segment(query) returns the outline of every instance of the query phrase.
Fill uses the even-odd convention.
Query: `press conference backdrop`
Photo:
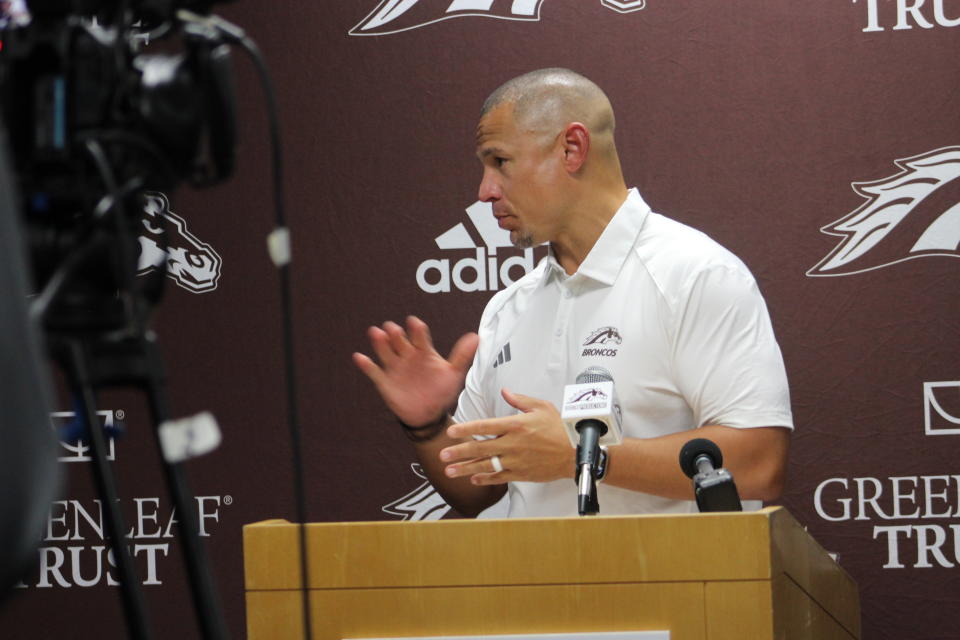
[[[542,254],[510,248],[475,194],[481,170],[472,152],[479,104],[500,81],[534,68],[563,65],[580,71],[606,89],[617,111],[617,138],[626,176],[656,210],[704,231],[739,255],[753,271],[767,300],[788,367],[796,428],[784,503],[861,584],[866,639],[953,638],[960,593],[960,307],[956,293],[960,274],[960,3],[955,0],[776,0],[706,3],[689,0],[357,0],[289,5],[242,2],[221,9],[260,42],[273,69],[283,124],[294,263],[294,316],[310,521],[420,519],[453,516],[420,474],[409,447],[366,380],[351,368],[349,353],[365,349],[365,327],[416,312],[430,324],[441,352],[476,324],[488,298],[531,268]],[[155,199],[145,215],[164,216],[177,228],[180,256],[156,322],[170,374],[170,398],[178,416],[211,409],[225,432],[221,449],[188,464],[197,509],[233,634],[243,636],[241,524],[271,517],[293,517],[282,372],[278,286],[263,243],[272,221],[265,112],[251,66],[238,63],[242,145],[238,176],[225,187]],[[48,518],[34,570],[0,615],[4,638],[79,638],[122,633],[122,613],[84,449],[62,449],[60,465],[71,481]],[[124,427],[111,455],[134,554],[158,637],[196,637],[171,507],[160,472],[142,397],[113,391],[100,397],[103,421]]]

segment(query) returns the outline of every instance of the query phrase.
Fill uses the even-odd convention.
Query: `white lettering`
[[[897,0],[897,23],[892,30],[907,30],[912,28],[907,19],[908,14],[912,16],[915,23],[919,26],[926,29],[934,28],[933,26],[922,14],[920,10],[926,0],[913,0],[913,5],[909,4],[910,0]]]
[[[873,530],[873,539],[877,539],[878,534],[887,534],[887,549],[888,547],[887,561],[883,566],[884,569],[898,568],[904,568],[904,565],[899,562],[899,548],[898,544],[899,534],[904,533],[906,538],[910,538],[912,534],[912,527],[908,525],[901,525],[899,526],[875,526]]]
[[[63,550],[55,547],[42,547],[41,553],[40,580],[37,585],[38,588],[49,588],[53,586],[49,579],[52,576],[57,584],[62,587],[67,588],[71,587],[71,584],[65,580],[60,570],[64,562],[65,558]]]
[[[892,519],[885,514],[878,504],[878,500],[882,495],[883,491],[881,483],[877,478],[854,478],[854,482],[857,484],[858,500],[858,514],[855,520],[869,520],[870,518],[865,513],[865,507],[868,503],[872,505],[875,512],[883,519]],[[870,497],[866,496],[864,485],[868,483],[874,487],[874,494]]]
[[[93,500],[86,509],[81,501],[74,500],[53,502],[48,513],[44,541],[84,541],[93,533],[102,544],[67,546],[46,546],[38,548],[39,568],[38,588],[69,587],[76,586],[84,588],[105,584],[111,586],[118,586],[117,564],[108,534],[104,536],[103,517],[100,500]],[[139,539],[175,538],[175,528],[178,523],[175,508],[167,512],[162,508],[160,497],[132,498],[134,508],[133,525],[125,535],[133,544],[126,547],[132,558],[138,558],[142,584],[146,586],[162,585],[159,575],[160,558],[170,556],[170,543],[136,544]],[[224,504],[221,495],[208,496],[195,496],[200,537],[211,537],[214,528],[220,521],[220,510]],[[23,581],[13,586],[22,589],[31,587]]]
[[[74,513],[74,517],[73,521],[74,527],[73,535],[70,539],[73,541],[83,540],[86,538],[80,534],[80,522],[81,518],[85,520],[96,535],[97,540],[104,540],[103,527],[103,515],[102,504],[100,500],[94,500],[97,510],[97,518],[95,519],[85,510],[80,502],[76,500],[71,500],[70,503]]]
[[[107,552],[107,558],[109,567],[117,568],[115,553],[113,548],[109,548]],[[112,575],[109,569],[106,574],[107,580],[107,584],[110,586],[116,586],[120,584]]]
[[[480,291],[486,290],[486,281],[485,254],[483,248],[476,248],[476,258],[465,258],[454,264],[452,276],[454,284],[459,290],[467,292]],[[463,278],[463,272],[468,269],[473,271],[476,275],[472,281],[468,281]]]
[[[498,265],[495,249],[490,254],[482,247],[477,247],[473,257],[465,257],[455,262],[452,267],[449,259],[429,259],[422,262],[417,268],[416,281],[420,289],[428,293],[449,293],[452,287],[464,292],[487,291],[497,291],[501,286],[508,286],[534,268],[534,248],[524,249],[523,254],[509,257]]]
[[[827,514],[823,507],[822,498],[822,494],[827,485],[833,483],[839,483],[844,489],[848,489],[848,483],[846,478],[831,478],[820,483],[815,490],[814,499],[815,510],[822,519],[835,522],[850,520],[850,508],[851,498],[839,498],[835,501],[842,505],[842,511],[840,516],[831,516]]]
[[[95,560],[96,574],[92,579],[84,579],[81,574],[80,557],[85,547],[81,546],[72,546],[68,548],[71,558],[71,575],[74,585],[81,587],[91,587],[97,585],[101,580],[103,569],[103,552],[106,546],[95,546],[89,547],[94,553]]]
[[[960,475],[931,475],[882,478],[853,478],[852,488],[847,478],[828,478],[819,484],[814,493],[814,504],[816,512],[822,519],[833,522],[848,520],[851,516],[851,502],[856,499],[857,504],[855,520],[869,520],[877,518],[886,520],[913,519],[960,518]],[[881,505],[887,486],[890,492],[889,513]]]
[[[497,267],[496,255],[493,255],[487,258],[487,277],[490,285],[489,290],[494,291],[498,290]],[[493,250],[495,254],[496,249]]]
[[[867,0],[868,10],[868,26],[862,30],[865,32],[885,31],[883,27],[879,26],[877,3],[877,0]],[[858,0],[853,0],[854,4]]]
[[[137,515],[136,519],[137,525],[137,538],[160,538],[162,533],[161,528],[157,526],[155,532],[147,532],[144,525],[146,521],[151,520],[155,526],[158,524],[158,520],[159,498],[136,498],[135,501],[137,508]],[[144,505],[147,503],[153,503],[154,509],[150,512],[145,511]]]
[[[953,531],[954,553],[954,558],[959,565],[960,563],[960,525],[950,525],[950,529]]]
[[[176,510],[172,509],[165,529],[163,537],[166,538],[171,538],[174,536],[173,529],[178,522],[176,519]]]
[[[449,260],[445,259],[430,259],[421,263],[417,269],[416,280],[419,287],[427,293],[450,292],[450,279]],[[440,279],[435,283],[428,282],[426,275],[429,270],[435,270],[440,273]]]
[[[894,512],[892,516],[893,519],[903,519],[918,518],[920,515],[920,509],[916,506],[915,489],[919,479],[915,477],[890,477],[893,490],[893,504]],[[908,499],[916,509],[913,513],[907,514],[901,514],[901,502]],[[913,488],[909,493],[905,494],[901,492],[901,482],[912,483]]]
[[[532,247],[524,250],[523,256],[513,256],[505,260],[501,266],[500,271],[500,279],[504,286],[508,286],[521,277],[534,269],[534,257]],[[523,270],[521,274],[518,278],[512,278],[510,272],[513,267],[517,267]]]
[[[934,512],[934,508],[933,501],[938,498],[948,504],[948,497],[947,489],[949,488],[950,476],[942,475],[944,476],[923,476],[924,486],[925,506],[923,518],[936,518],[956,516],[960,514],[951,514],[949,504],[946,512]],[[933,486],[933,481],[942,481],[946,484],[942,492],[935,492]]]
[[[44,538],[45,541],[68,540],[70,535],[69,531],[66,527],[66,515],[67,501],[54,501],[51,506],[47,520],[47,527],[46,534]],[[61,535],[54,535],[53,528],[54,523],[58,523],[64,526],[64,533]],[[62,513],[57,516],[54,511],[62,508]]]
[[[220,496],[197,496],[195,498],[198,504],[198,520],[199,536],[208,538],[210,534],[206,532],[206,520],[211,518],[219,524],[219,508],[221,500]],[[205,509],[205,503],[210,502],[215,503],[215,507],[209,512]]]
[[[948,561],[941,550],[942,546],[946,540],[946,533],[944,529],[937,525],[917,525],[913,528],[917,531],[917,563],[913,566],[916,568],[929,568],[933,566],[929,561],[928,554],[932,553],[938,565],[947,568],[952,568],[955,566]],[[933,534],[934,538],[932,542],[929,539],[928,534]]]
[[[940,26],[949,27],[953,27],[960,26],[960,17],[953,19],[947,18],[944,12],[944,0],[934,0],[934,14],[935,20]]]
[[[134,546],[133,556],[137,557],[141,551],[146,551],[147,567],[146,577],[143,582],[143,586],[156,585],[160,585],[163,583],[157,579],[157,572],[156,553],[161,550],[163,555],[167,557],[169,545],[167,542],[163,544],[148,544],[142,545],[138,544]]]

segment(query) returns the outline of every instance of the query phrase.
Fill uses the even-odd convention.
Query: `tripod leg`
[[[203,638],[207,640],[226,640],[228,636],[221,608],[203,544],[199,536],[196,509],[184,470],[179,463],[172,463],[164,459],[163,465],[170,493],[178,515],[180,535],[195,608]],[[162,453],[163,447],[159,439],[159,426],[169,418],[170,414],[164,391],[163,371],[156,343],[148,336],[143,342],[147,360],[146,383],[148,399],[158,438],[158,446]]]
[[[79,342],[70,341],[66,345],[62,355],[71,383],[75,387],[88,428],[88,433],[92,451],[92,465],[94,478],[106,518],[111,546],[120,575],[120,588],[130,639],[149,640],[145,603],[125,538],[125,529],[119,507],[119,501],[115,480],[106,459],[106,441],[96,413],[96,403],[85,351]]]

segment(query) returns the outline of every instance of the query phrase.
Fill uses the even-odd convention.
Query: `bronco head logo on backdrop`
[[[167,275],[181,287],[196,294],[215,290],[220,276],[222,260],[218,253],[207,243],[202,242],[187,230],[187,225],[184,219],[170,211],[168,199],[160,192],[146,192],[142,234],[139,238],[140,252],[138,267],[138,276],[159,268],[166,262]],[[164,240],[162,233],[166,226],[166,249],[163,248]]]
[[[851,183],[854,191],[869,200],[850,213],[820,230],[826,234],[844,236],[842,242],[819,263],[807,272],[807,276],[838,276],[855,274],[877,269],[911,259],[930,256],[960,257],[960,146],[950,146],[895,161],[901,172],[876,181]]]
[[[359,24],[348,33],[355,36],[392,34],[428,25],[451,18],[473,16],[526,21],[539,21],[541,6],[545,0],[382,0],[378,6]],[[645,8],[646,0],[601,0],[602,5],[617,12],[625,13]]]

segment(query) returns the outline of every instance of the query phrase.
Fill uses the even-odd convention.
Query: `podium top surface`
[[[613,584],[617,583],[752,580],[771,580],[784,574],[814,598],[840,595],[841,605],[859,602],[855,583],[783,507],[770,507],[757,512],[527,519],[310,523],[306,527],[310,589],[336,589],[560,584]],[[246,590],[298,589],[300,585],[298,525],[282,520],[272,520],[243,526]]]

